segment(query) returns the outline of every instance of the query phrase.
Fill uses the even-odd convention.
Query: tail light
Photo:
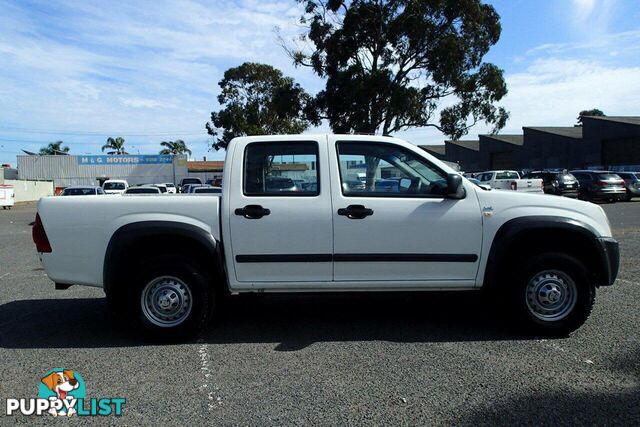
[[[513,181],[512,183],[511,181],[511,190],[515,190],[513,191],[517,190],[517,182]]]
[[[47,236],[41,220],[39,215],[37,212],[35,222],[32,229],[32,237],[34,242],[36,246],[37,251],[41,253],[51,253],[52,249]]]
[[[600,187],[604,187],[608,184],[602,181],[596,181],[595,184],[596,186]]]

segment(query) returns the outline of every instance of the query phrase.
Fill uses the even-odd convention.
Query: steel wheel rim
[[[526,288],[525,299],[529,312],[535,317],[544,321],[558,321],[567,317],[573,310],[577,302],[577,288],[575,282],[566,274],[560,271],[554,270],[546,270],[535,275],[528,283]]]
[[[155,279],[148,283],[143,290],[141,297],[141,302],[142,312],[149,321],[155,325],[161,327],[174,327],[184,322],[191,312],[193,301],[190,289],[183,281],[175,277],[167,276],[163,276]]]

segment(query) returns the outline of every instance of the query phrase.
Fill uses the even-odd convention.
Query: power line
[[[9,142],[13,143],[36,144],[46,144],[51,143],[57,141],[47,140],[34,140],[12,139],[8,139],[0,138],[0,143]],[[105,142],[82,142],[66,141],[62,141],[65,145],[69,144],[76,145],[105,145]],[[151,144],[155,144],[156,142],[141,143],[139,142],[132,142],[128,145],[134,144],[132,145]],[[203,136],[201,141],[193,141],[196,142],[206,142],[207,137]]]
[[[147,136],[180,136],[203,135],[205,132],[204,128],[202,131],[196,132],[192,130],[186,131],[173,131],[149,133],[126,133],[115,131],[108,132],[102,131],[87,131],[65,130],[41,129],[34,129],[14,127],[6,127],[2,126],[0,129],[4,130],[24,133],[47,134],[74,135],[99,136]]]

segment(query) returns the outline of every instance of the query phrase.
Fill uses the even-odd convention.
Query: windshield
[[[122,182],[106,182],[104,185],[104,190],[125,190],[125,184]]]
[[[200,179],[196,178],[187,178],[182,181],[183,185],[194,184],[201,184],[201,183]]]
[[[90,195],[95,195],[96,193],[95,189],[91,188],[68,188],[64,190],[63,189],[62,195],[65,196]]]
[[[505,172],[500,172],[496,173],[496,180],[503,179],[519,179],[519,175],[515,172],[507,171],[503,171]]]
[[[293,180],[286,178],[280,179],[270,179],[266,180],[266,186],[268,190],[282,190],[286,189],[288,190],[295,186]]]
[[[217,188],[197,188],[193,191],[196,193],[221,193],[221,189]]]
[[[607,173],[598,173],[597,176],[599,180],[620,180],[620,178],[617,174]]]
[[[159,190],[156,188],[129,188],[126,193],[129,194],[159,194]]]

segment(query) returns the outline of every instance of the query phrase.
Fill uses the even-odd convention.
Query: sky
[[[73,154],[99,154],[108,136],[123,136],[130,154],[157,154],[160,141],[184,139],[196,159],[223,159],[224,153],[210,150],[211,140],[203,126],[217,108],[218,83],[226,69],[248,61],[268,63],[294,78],[311,94],[323,89],[323,81],[304,68],[295,68],[279,44],[276,28],[282,37],[289,40],[301,31],[297,21],[302,9],[294,0],[150,1],[109,2],[85,0],[54,1],[0,0],[0,163],[14,164],[22,149],[34,151],[52,141],[63,140]],[[580,109],[600,108],[608,115],[640,115],[640,8],[637,0],[490,0],[502,18],[502,37],[484,59],[504,69],[509,93],[500,103],[510,111],[511,118],[501,133],[521,133],[522,126],[572,126]],[[413,128],[395,135],[417,144],[438,144],[447,139],[435,129]],[[491,128],[480,124],[463,139],[477,139],[478,133],[485,133]],[[327,132],[327,125],[308,132]]]

